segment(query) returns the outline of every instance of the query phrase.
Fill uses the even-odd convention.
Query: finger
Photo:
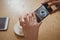
[[[33,17],[36,21],[36,15],[34,11],[33,13]]]
[[[55,2],[59,2],[59,0],[49,0],[41,4],[45,4],[45,3],[52,3],[53,2],[55,3]],[[56,1],[54,2],[54,1]]]
[[[31,19],[33,22],[35,18],[33,13],[31,13]]]
[[[35,11],[34,13],[33,11],[32,15],[35,20],[36,18]]]
[[[32,17],[33,16],[29,15],[29,22],[32,22]]]
[[[55,5],[55,3],[51,3],[48,7],[48,8],[54,5]]]
[[[51,0],[52,1],[47,1],[43,3],[40,4],[50,3],[53,1]]]
[[[50,0],[45,3],[49,3],[53,1],[51,0]]]
[[[55,1],[59,1],[57,0],[50,0],[45,3],[51,3]]]
[[[28,24],[28,17],[26,16],[28,16],[27,14],[24,18],[25,23]]]
[[[33,17],[33,21],[34,23],[38,21],[36,21],[36,16],[34,11],[32,14]]]
[[[52,14],[58,12],[56,11],[60,11],[58,8],[52,12]]]
[[[27,16],[27,19],[29,23],[29,14],[25,15]]]
[[[20,22],[20,25],[23,27],[25,27],[25,23],[24,22]]]
[[[20,17],[19,20],[20,24],[22,21],[22,19]]]
[[[55,2],[51,2],[51,3],[48,7],[48,8],[54,5],[56,5],[56,3]]]
[[[21,18],[19,18],[19,22],[22,27],[26,26],[25,25],[25,21],[24,23]]]

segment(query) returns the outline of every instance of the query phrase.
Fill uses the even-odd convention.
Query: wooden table
[[[0,40],[23,40],[24,38],[19,36],[14,33],[14,27],[15,23],[19,20],[17,19],[22,16],[23,18],[25,14],[26,15],[27,12],[30,13],[37,9],[37,8],[41,6],[41,2],[47,1],[45,0],[0,0],[0,16],[6,17],[7,16],[10,18],[8,30],[6,31],[0,31]],[[42,25],[40,26],[39,33],[39,40],[60,40],[60,12],[57,12],[53,14],[48,16],[48,17],[44,19]]]

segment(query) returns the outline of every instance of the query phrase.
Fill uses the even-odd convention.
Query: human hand
[[[24,34],[24,36],[26,39],[27,40],[38,40],[38,34],[39,28],[41,24],[41,21],[39,24],[36,20],[36,18],[35,13],[30,14],[32,15],[27,15],[24,17],[24,21],[21,20],[21,18],[19,18],[20,24],[22,26]]]
[[[46,3],[51,3],[48,7],[48,8],[54,5],[55,5],[57,9],[55,11],[54,9],[52,13],[54,13],[58,11],[60,11],[60,0],[50,0],[48,1],[43,3],[43,4]]]

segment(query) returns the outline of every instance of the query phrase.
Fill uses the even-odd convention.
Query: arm
[[[22,26],[24,34],[25,40],[38,40],[38,34],[39,28],[41,24],[42,23],[37,23],[35,15],[35,13],[30,14],[32,15],[27,15],[24,19],[24,21],[21,20],[21,18],[19,19],[20,23],[21,27]]]

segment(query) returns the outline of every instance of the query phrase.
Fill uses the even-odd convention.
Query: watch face
[[[42,5],[42,6],[35,11],[35,13],[40,19],[41,20],[45,18],[49,13],[47,9]]]

